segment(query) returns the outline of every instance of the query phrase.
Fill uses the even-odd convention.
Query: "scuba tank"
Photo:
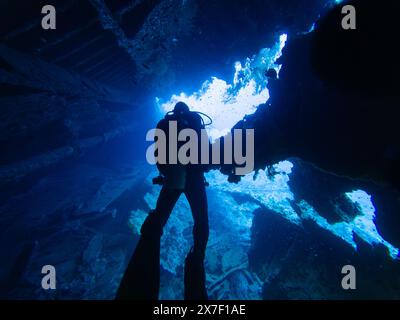
[[[169,189],[183,190],[185,187],[186,177],[186,173],[187,165],[178,164],[168,165],[161,165],[157,164],[159,171],[163,174],[153,179],[153,184],[162,185]],[[167,112],[164,118],[165,121],[181,121],[184,125],[188,125],[190,120],[189,121],[187,117],[185,120],[185,115],[189,114],[194,113],[198,114],[201,122],[201,127],[203,128],[212,124],[213,122],[211,118],[207,115],[201,112],[194,111],[190,111],[188,106],[186,104],[179,102],[175,107],[173,111]],[[204,117],[210,120],[206,124],[203,118]],[[209,184],[205,181],[206,185]]]

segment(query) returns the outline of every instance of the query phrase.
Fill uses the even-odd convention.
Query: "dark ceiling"
[[[271,43],[276,32],[285,29],[296,32],[305,31],[317,17],[326,1],[319,0],[307,1],[264,1],[222,0],[216,1],[192,0],[58,0],[50,3],[46,0],[14,0],[0,2],[0,41],[7,46],[42,59],[63,68],[122,90],[133,91],[138,84],[146,83],[146,87],[163,83],[174,82],[173,69],[178,78],[192,69],[191,62],[196,60],[201,65],[214,63],[222,68],[229,61],[230,55],[236,58],[241,54],[248,54]],[[57,19],[56,30],[43,30],[41,26],[42,6],[51,4],[57,9]],[[188,61],[187,51],[192,61]]]
[[[2,179],[15,177],[49,165],[74,154],[79,155],[83,149],[97,145],[112,137],[134,131],[146,121],[151,121],[155,96],[167,97],[171,94],[183,91],[198,90],[203,82],[213,76],[231,80],[234,62],[255,54],[262,48],[272,46],[284,31],[292,36],[309,30],[312,24],[325,9],[329,0],[107,0],[60,0],[56,1],[40,0],[2,0],[0,5],[0,146],[2,153],[0,172]],[[50,4],[56,8],[56,30],[46,30],[42,29],[42,7]]]
[[[142,27],[149,14],[161,2],[157,0],[144,1],[138,0],[103,1],[99,0],[82,1],[72,0],[59,0],[54,3],[57,13],[57,21],[56,30],[42,30],[41,25],[41,8],[49,2],[37,0],[35,1],[3,1],[1,5],[0,38],[6,45],[26,53],[30,53],[46,61],[107,84],[121,88],[129,88],[134,85],[138,67],[138,61],[143,58],[138,54],[139,41],[132,40]]]

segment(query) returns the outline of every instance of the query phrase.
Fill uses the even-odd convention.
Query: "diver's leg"
[[[159,292],[160,270],[160,240],[163,228],[169,217],[182,191],[168,189],[163,186],[158,199],[156,209],[150,213],[144,222],[141,228],[141,236],[124,275],[117,293],[116,299],[136,299],[157,300]]]
[[[185,193],[189,203],[192,213],[194,221],[193,234],[194,241],[194,245],[193,252],[201,258],[204,259],[209,234],[208,211],[207,197],[206,195],[205,184],[203,178],[190,179],[186,188]]]
[[[185,300],[204,300],[208,299],[205,283],[205,277],[204,262],[205,254],[209,233],[208,215],[207,200],[204,181],[202,177],[196,179],[189,179],[185,193],[190,205],[194,221],[193,233],[194,241],[194,245],[185,260]]]

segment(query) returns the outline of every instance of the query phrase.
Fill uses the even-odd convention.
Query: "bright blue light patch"
[[[356,216],[353,220],[348,222],[344,221],[337,223],[331,224],[310,206],[307,202],[303,200],[298,203],[302,213],[300,216],[295,212],[291,204],[294,197],[288,185],[290,175],[293,164],[288,161],[283,161],[274,166],[275,172],[279,172],[271,180],[266,173],[261,170],[255,178],[250,174],[246,176],[237,184],[232,184],[226,181],[226,177],[218,172],[212,172],[207,175],[207,179],[215,189],[227,192],[239,192],[270,209],[281,214],[285,218],[292,223],[300,225],[302,220],[313,220],[318,226],[329,231],[335,235],[349,243],[354,249],[358,249],[354,238],[354,233],[370,245],[382,244],[387,248],[390,256],[394,259],[398,258],[399,250],[382,238],[378,232],[374,222],[375,216],[375,209],[371,201],[371,196],[364,191],[358,190],[351,192],[345,194],[353,203],[358,204],[361,210],[361,215]],[[238,209],[232,208],[235,213]],[[254,205],[252,202],[248,205]]]
[[[301,220],[289,202],[295,199],[288,185],[289,177],[293,164],[287,160],[274,165],[275,172],[278,172],[273,179],[268,176],[267,172],[260,170],[255,177],[251,174],[244,176],[238,184],[233,184],[228,182],[226,176],[222,175],[219,171],[212,171],[206,175],[207,180],[212,188],[216,190],[230,193],[235,192],[248,196],[252,201],[247,203],[250,206],[259,203],[270,209],[279,213],[285,218],[291,222],[297,224],[301,224]],[[234,208],[232,208],[233,213],[238,211]]]
[[[240,236],[238,240],[245,242],[249,241],[252,218],[252,212],[262,205],[276,212],[292,223],[299,225],[305,220],[312,220],[320,227],[329,231],[338,237],[344,240],[355,249],[358,249],[353,237],[354,233],[371,245],[382,244],[387,248],[391,257],[395,259],[399,254],[399,250],[383,239],[378,232],[374,223],[375,209],[372,204],[370,195],[360,189],[346,194],[349,199],[360,206],[362,214],[356,217],[350,222],[343,221],[335,224],[331,224],[304,200],[298,203],[301,210],[300,216],[293,208],[290,202],[294,200],[294,196],[289,187],[288,183],[293,164],[287,160],[273,166],[277,173],[272,180],[265,171],[260,170],[255,177],[251,174],[244,176],[238,184],[232,184],[218,171],[209,172],[207,176],[213,196],[221,199],[216,203],[224,203],[224,213],[227,217],[231,217],[230,225]],[[265,48],[251,58],[247,58],[244,62],[236,62],[234,66],[235,71],[232,84],[214,77],[204,83],[200,90],[190,95],[183,93],[179,95],[173,95],[170,100],[164,103],[157,97],[156,102],[163,112],[171,111],[177,101],[184,101],[194,110],[206,113],[214,120],[213,125],[208,128],[210,137],[214,140],[224,135],[239,121],[246,115],[254,113],[258,106],[266,102],[269,98],[269,94],[265,72],[272,67],[279,73],[280,66],[275,63],[281,55],[288,36],[284,33],[272,48]],[[173,272],[183,258],[189,246],[188,240],[182,240],[180,246],[166,246],[170,252],[163,257],[162,262],[165,269]],[[188,228],[188,223],[184,217],[189,209],[187,202],[179,200],[177,207],[179,228],[173,227],[175,222],[168,223],[173,228],[169,231],[179,238],[183,239],[184,228]],[[229,195],[233,192],[237,192],[247,196],[249,201],[239,204]],[[150,208],[155,206],[156,198],[156,189],[153,193],[149,193],[146,200]],[[132,220],[144,219],[145,212],[132,212]],[[141,225],[133,221],[132,225]]]
[[[361,190],[357,190],[346,194],[349,199],[361,207],[362,215],[355,218],[352,222],[354,232],[363,239],[367,242],[372,245],[377,244],[383,244],[388,249],[390,254],[392,258],[397,258],[399,254],[399,250],[392,245],[381,237],[377,230],[376,226],[374,222],[375,216],[375,209],[373,205],[371,200],[371,196],[364,191]]]
[[[184,93],[172,97],[170,101],[161,105],[162,111],[170,111],[178,101],[182,101],[188,104],[191,110],[195,110],[205,113],[211,117],[213,121],[212,125],[207,127],[209,136],[214,140],[225,135],[239,121],[247,114],[253,114],[259,105],[266,102],[269,98],[269,93],[267,88],[257,89],[255,81],[251,81],[246,85],[240,87],[238,91],[230,84],[223,80],[213,77],[211,81],[205,82],[201,90],[189,96]]]
[[[302,219],[310,219],[317,223],[321,227],[328,230],[348,243],[355,249],[357,249],[357,245],[354,239],[354,234],[355,234],[371,245],[382,244],[388,249],[390,256],[394,259],[398,258],[399,250],[381,237],[377,230],[374,222],[375,214],[375,209],[371,201],[371,196],[364,191],[358,190],[351,192],[345,194],[352,202],[356,203],[360,206],[362,214],[355,217],[352,221],[348,222],[344,221],[332,224],[328,223],[328,221],[317,213],[307,202],[301,201],[299,204],[302,211]]]
[[[371,202],[371,198],[365,191],[358,190],[345,194],[349,199],[359,205],[362,212],[351,221],[331,224],[308,204],[304,201],[298,202],[301,212],[297,213],[291,206],[294,196],[288,185],[289,179],[293,166],[290,161],[283,161],[274,166],[274,171],[279,173],[272,178],[262,169],[256,177],[250,174],[246,176],[237,184],[228,183],[226,176],[217,171],[213,171],[205,174],[210,186],[207,190],[209,206],[210,228],[210,236],[206,254],[207,288],[213,288],[221,279],[214,275],[220,264],[227,273],[231,270],[245,270],[247,277],[251,277],[252,286],[247,287],[246,296],[250,299],[262,299],[262,283],[255,272],[249,268],[248,257],[248,252],[251,246],[251,228],[253,224],[254,211],[262,207],[268,208],[280,215],[289,222],[300,226],[303,220],[312,220],[320,227],[328,231],[347,242],[350,246],[357,250],[357,245],[353,237],[353,233],[371,245],[381,244],[387,247],[390,255],[394,259],[398,258],[399,250],[383,239],[379,234],[374,223],[375,210]],[[193,243],[191,232],[193,225],[193,220],[190,214],[190,207],[185,197],[180,197],[169,219],[161,240],[161,265],[164,270],[179,277],[178,282],[183,284],[182,262]],[[155,207],[160,188],[152,184],[152,179],[157,173],[155,169],[144,182],[147,192],[143,198],[149,210]],[[135,234],[140,235],[140,226],[148,215],[147,210],[137,209],[131,212],[130,224]],[[165,284],[160,292],[160,298],[166,299],[179,298],[183,293],[171,292]],[[239,201],[232,195],[236,193],[246,196]],[[167,283],[168,279],[161,277],[161,283]],[[239,298],[232,293],[231,299]],[[229,285],[229,276],[226,281]]]
[[[213,77],[204,83],[199,91],[188,95],[183,92],[178,95],[174,95],[166,102],[162,104],[161,99],[156,98],[156,102],[162,112],[167,112],[172,110],[174,106],[178,101],[182,101],[188,104],[191,109],[208,114],[213,120],[213,124],[207,128],[209,135],[213,141],[229,132],[231,128],[245,116],[252,114],[256,111],[258,106],[266,102],[269,98],[269,94],[265,73],[269,68],[274,68],[279,72],[280,66],[274,63],[282,54],[282,50],[285,45],[287,39],[287,35],[283,34],[272,48],[265,48],[251,58],[247,58],[244,63],[236,62],[234,66],[235,70],[232,84],[228,83],[224,80]]]

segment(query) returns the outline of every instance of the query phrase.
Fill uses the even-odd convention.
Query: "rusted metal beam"
[[[119,24],[114,18],[112,14],[107,6],[103,0],[89,0],[93,7],[97,10],[99,18],[104,30],[108,30],[113,33],[117,41],[118,45],[126,51],[134,62],[136,62],[135,52],[134,47],[131,41],[129,40],[124,31]]]
[[[105,35],[101,34],[87,42],[76,48],[71,51],[64,54],[51,61],[53,63],[58,63],[66,59],[84,49],[91,45],[102,38]]]
[[[102,135],[79,140],[72,144],[61,147],[40,155],[10,165],[0,166],[0,179],[3,184],[11,181],[15,182],[21,179],[28,174],[55,164],[62,160],[73,156],[80,153],[83,150],[88,149],[100,144],[108,141],[108,140],[127,133],[137,130],[137,123],[133,123],[128,126],[119,127],[113,130],[106,132]]]
[[[117,11],[115,14],[115,15],[118,20],[122,19],[123,16],[128,13],[135,9],[137,6],[143,2],[145,1],[143,0],[131,0],[130,3],[125,6]]]
[[[104,62],[98,66],[98,67],[101,65],[106,65],[102,68],[97,70],[96,69],[89,72],[86,71],[85,73],[89,75],[91,76],[89,77],[97,77],[110,69],[115,67],[115,66],[119,67],[117,66],[121,67],[121,65],[120,61],[116,60],[115,59],[110,61],[109,63],[105,63],[109,61],[111,57],[107,58],[109,59],[104,60]]]
[[[95,25],[97,21],[97,19],[92,19],[86,24],[80,28],[76,28],[73,30],[59,37],[55,41],[49,42],[42,46],[36,49],[36,52],[41,53],[50,48],[58,45],[65,41],[70,39],[77,35],[79,35],[83,31]]]
[[[77,68],[83,65],[88,63],[89,61],[93,62],[96,59],[102,55],[110,49],[114,47],[111,45],[108,46],[104,47],[100,50],[97,50],[92,54],[87,55],[86,58],[78,61],[75,62],[77,62],[74,66],[74,68]]]

